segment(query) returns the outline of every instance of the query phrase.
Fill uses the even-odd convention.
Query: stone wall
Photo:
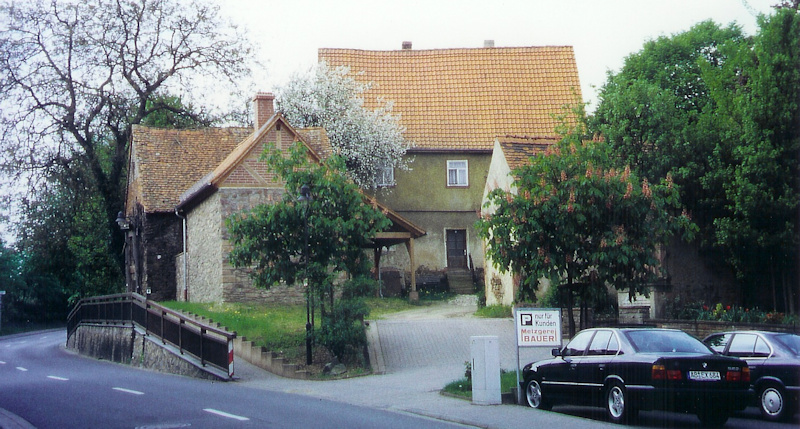
[[[648,324],[661,328],[679,329],[688,333],[700,339],[704,338],[712,333],[717,332],[739,330],[755,330],[779,332],[787,332],[800,333],[800,326],[794,325],[763,324],[751,323],[737,323],[718,321],[707,321],[697,320],[693,321],[685,320],[660,320],[656,319],[647,321]]]
[[[223,188],[218,191],[220,198],[222,230],[221,253],[222,279],[222,301],[227,302],[264,303],[299,304],[305,302],[304,288],[296,286],[277,285],[267,289],[254,287],[247,269],[241,268],[235,268],[228,262],[228,256],[232,249],[227,229],[224,225],[225,219],[231,215],[251,208],[261,204],[271,204],[279,201],[283,198],[284,188]]]
[[[187,225],[188,231],[187,246],[189,258],[188,267],[189,286],[188,291],[188,299],[193,302],[220,302],[223,296],[220,284],[222,276],[222,254],[220,244],[222,230],[220,223],[221,216],[219,201],[219,193],[214,193],[187,214]]]
[[[227,378],[222,371],[202,368],[180,357],[179,353],[170,349],[130,326],[107,326],[80,325],[67,341],[67,348],[74,350],[81,354],[91,357],[169,373],[214,380]]]
[[[133,351],[133,346],[135,335],[131,326],[93,326],[81,325],[76,330],[68,339],[67,344],[67,348],[75,350],[81,354],[95,358],[121,363],[130,364]]]
[[[141,334],[137,332],[133,344],[133,350],[131,362],[132,366],[149,369],[162,372],[212,380],[227,380],[226,375],[222,371],[216,370],[202,369],[198,364],[194,364],[180,357],[179,352],[170,346],[161,344],[156,340],[149,336]]]
[[[225,221],[230,215],[252,208],[259,204],[276,202],[280,200],[284,192],[283,188],[221,188],[192,210],[188,216],[189,237],[188,241],[189,267],[188,273],[189,283],[188,300],[195,302],[221,302],[297,304],[305,302],[304,287],[279,285],[266,289],[254,287],[246,268],[234,268],[227,259],[232,249]],[[183,275],[182,256],[178,256],[173,272],[179,297],[183,287],[180,280]]]

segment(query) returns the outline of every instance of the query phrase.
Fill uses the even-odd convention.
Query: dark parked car
[[[741,358],[748,362],[751,372],[751,381],[757,404],[764,418],[775,421],[786,420],[799,410],[800,400],[800,335],[784,333],[753,331],[736,331],[711,334],[703,341],[720,354]]]
[[[610,420],[619,423],[634,419],[640,410],[664,410],[696,413],[701,421],[707,426],[719,426],[724,424],[732,412],[746,408],[750,393],[750,371],[745,361],[717,354],[699,340],[679,330],[647,328],[595,328],[581,331],[562,349],[553,349],[554,358],[527,364],[523,370],[523,380],[520,387],[524,390],[528,405],[534,408],[547,409],[557,404],[599,405],[604,407]]]

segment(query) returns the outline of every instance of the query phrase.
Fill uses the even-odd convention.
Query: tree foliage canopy
[[[230,257],[231,264],[238,267],[252,267],[255,286],[268,288],[278,283],[294,284],[298,278],[303,278],[307,267],[312,286],[330,284],[329,276],[335,272],[344,272],[354,276],[366,273],[368,266],[363,251],[375,234],[389,226],[389,219],[375,206],[368,204],[359,189],[343,172],[343,160],[335,156],[320,164],[310,162],[302,145],[296,144],[286,156],[272,146],[268,147],[264,157],[269,167],[286,185],[286,192],[282,201],[274,204],[261,204],[247,212],[231,216],[227,221],[233,247]],[[311,201],[298,201],[302,185],[310,186]],[[305,257],[305,229],[306,221],[308,226],[308,266]]]
[[[306,294],[312,303],[312,315],[315,302],[319,303],[323,321],[321,329],[315,337],[340,359],[360,359],[362,349],[366,342],[363,319],[370,311],[361,299],[375,283],[368,277],[370,264],[363,249],[370,246],[372,237],[389,226],[391,222],[374,203],[370,204],[358,187],[347,177],[343,158],[335,156],[319,164],[310,162],[305,148],[298,142],[286,154],[269,144],[262,158],[286,186],[282,201],[272,204],[263,204],[243,213],[235,214],[226,220],[233,248],[228,258],[234,266],[249,268],[256,287],[268,288],[279,283],[291,285],[303,277],[307,280]],[[350,278],[341,286],[341,293],[338,299],[334,281],[343,272]],[[309,185],[310,197],[300,201],[301,187]]]
[[[605,142],[596,140],[582,140],[580,133],[573,132],[554,145],[530,159],[529,163],[513,171],[516,187],[512,190],[497,189],[491,192],[486,206],[491,214],[478,221],[479,234],[487,241],[486,253],[492,264],[502,271],[511,271],[522,275],[517,301],[535,302],[540,278],[549,279],[552,287],[563,285],[570,288],[579,283],[597,288],[608,284],[630,293],[647,293],[647,287],[660,273],[655,249],[681,230],[690,236],[695,229],[687,215],[680,212],[679,190],[669,177],[652,184],[627,167],[622,167]]]
[[[370,110],[364,107],[363,93],[369,86],[360,83],[351,76],[347,67],[330,68],[324,61],[305,75],[297,75],[278,92],[278,108],[294,127],[324,127],[334,148],[346,161],[347,170],[355,182],[364,189],[371,189],[379,185],[377,175],[380,168],[406,168],[405,155],[408,145],[403,136],[403,129],[400,125],[397,117],[392,114],[392,102],[382,101],[378,109]]]
[[[128,148],[133,124],[180,128],[209,124],[219,117],[206,103],[209,94],[197,92],[204,79],[215,82],[217,92],[238,87],[238,79],[248,73],[249,41],[219,15],[218,8],[203,0],[33,0],[24,2],[3,0],[0,6],[0,174],[17,198],[9,205],[17,212],[16,240],[24,285],[17,300],[38,309],[40,317],[64,315],[68,302],[87,296],[118,291],[123,282],[121,261],[123,237],[114,221],[123,204]]]
[[[700,227],[699,242],[713,263],[726,263],[738,275],[746,300],[751,303],[765,281],[773,285],[772,307],[777,309],[782,294],[788,311],[795,311],[798,276],[800,238],[798,232],[800,189],[798,170],[800,138],[800,19],[796,4],[785,4],[772,15],[759,17],[759,33],[752,37],[745,37],[737,26],[721,27],[710,21],[699,24],[686,32],[648,42],[641,51],[628,57],[621,72],[610,75],[600,94],[600,104],[592,120],[592,131],[602,134],[612,146],[638,173],[652,181],[671,175],[682,190],[681,199]]]

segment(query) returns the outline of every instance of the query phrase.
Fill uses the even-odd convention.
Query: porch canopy
[[[370,203],[376,206],[389,218],[392,223],[390,227],[385,231],[377,233],[371,240],[374,257],[374,263],[376,271],[376,276],[380,271],[380,261],[383,248],[392,246],[403,243],[405,245],[409,255],[411,279],[411,289],[409,293],[409,300],[416,301],[420,298],[416,287],[416,265],[414,247],[414,240],[422,236],[426,235],[426,231],[411,222],[374,199],[370,199]]]

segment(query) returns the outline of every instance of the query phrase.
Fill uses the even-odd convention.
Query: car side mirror
[[[557,357],[562,355],[561,351],[562,350],[558,348],[554,348],[551,350],[551,354],[553,357]]]

